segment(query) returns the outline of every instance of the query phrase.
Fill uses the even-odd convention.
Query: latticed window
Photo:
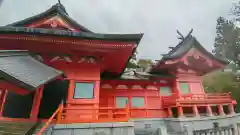
[[[168,96],[172,95],[172,91],[170,87],[166,86],[161,86],[160,89],[160,95],[163,96]]]
[[[184,82],[180,82],[180,90],[182,94],[189,94],[190,92],[190,88],[188,83]]]
[[[130,106],[135,107],[144,107],[145,105],[144,97],[132,97],[132,105]]]
[[[119,108],[125,108],[128,103],[128,97],[116,97],[116,107]]]
[[[73,98],[78,98],[76,99],[80,98],[87,99],[92,99],[94,94],[94,83],[90,82],[76,82],[75,85],[74,95]]]

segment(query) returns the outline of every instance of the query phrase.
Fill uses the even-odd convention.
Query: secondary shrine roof
[[[163,56],[162,60],[166,60],[179,58],[186,54],[190,49],[195,48],[199,49],[200,51],[209,57],[223,64],[227,64],[228,62],[225,61],[216,57],[205,49],[199,42],[196,38],[197,37],[192,36],[190,32],[180,43],[165,55]]]
[[[148,72],[155,73],[155,72],[159,72],[164,69],[169,69],[167,70],[175,69],[173,70],[180,68],[188,72],[188,69],[194,70],[196,72],[203,74],[210,72],[216,69],[224,67],[228,62],[224,60],[220,59],[216,57],[205,49],[193,35],[192,37],[192,29],[186,37],[182,37],[182,41],[176,46],[175,47],[171,47],[172,50],[168,52],[169,53],[163,55],[162,59],[158,61],[155,65],[148,69]]]
[[[13,51],[1,50],[0,53],[0,77],[9,82],[11,82],[17,86],[24,88],[30,91],[34,90],[40,86],[64,74],[60,71],[52,68],[36,60],[32,57],[25,51]]]

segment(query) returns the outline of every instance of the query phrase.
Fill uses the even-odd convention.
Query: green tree
[[[224,57],[224,47],[226,44],[226,42],[224,38],[223,30],[226,24],[227,24],[227,20],[225,18],[221,17],[220,16],[217,20],[216,31],[217,36],[216,36],[215,40],[213,53],[216,55],[214,56],[221,57],[219,58]]]
[[[236,103],[240,103],[240,96],[239,98],[240,92],[240,81],[239,83],[236,79],[236,74],[235,74],[232,72],[225,72],[217,71],[204,76],[203,79],[203,85],[206,92],[213,93],[224,93],[231,92],[232,94],[233,99],[234,99],[238,102]],[[237,111],[240,112],[240,104],[238,104],[237,107]]]
[[[138,62],[137,62],[139,67],[144,69],[145,70],[150,66],[153,64],[152,60],[144,59],[139,59]]]
[[[239,57],[240,51],[240,47],[239,32],[240,32],[239,28],[235,27],[234,23],[231,21],[224,19],[226,18],[220,17],[217,19],[216,34],[217,34],[215,40],[213,53],[214,53],[216,57],[222,58],[235,63],[239,68],[240,66],[240,61]]]
[[[233,16],[233,21],[238,22],[240,21],[240,0],[239,2],[233,3],[233,5],[231,9],[231,12]]]

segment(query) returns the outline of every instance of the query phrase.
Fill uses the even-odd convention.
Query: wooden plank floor
[[[5,121],[0,121],[0,135],[25,135],[35,124],[36,123],[24,122],[17,122],[13,121],[15,122]]]

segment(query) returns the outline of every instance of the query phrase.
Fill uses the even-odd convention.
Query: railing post
[[[110,119],[114,119],[114,115],[113,112],[114,114],[113,109],[109,108],[111,109],[108,109],[107,113],[108,111],[108,116]]]
[[[234,108],[233,104],[228,104],[229,115],[230,114],[231,115],[235,114]]]
[[[207,105],[206,107],[208,115],[209,116],[213,116],[212,109],[210,105]]]
[[[177,109],[178,113],[178,117],[184,117],[183,108],[182,106],[178,106]]]
[[[100,110],[102,109],[98,106],[96,106],[94,105],[90,112],[91,112],[91,117],[93,121],[95,121],[99,120],[100,114]],[[83,110],[84,110],[84,109],[83,108]],[[104,110],[104,109],[103,108],[103,110]]]
[[[129,119],[130,115],[130,107],[128,101],[126,101],[126,106],[125,110],[126,114],[126,118]]]
[[[199,117],[200,116],[199,113],[198,109],[196,105],[194,105],[193,108],[193,110],[195,117]]]
[[[38,135],[42,135],[42,134],[46,129],[49,125],[49,123],[50,125],[52,121],[58,114],[60,118],[60,116],[63,116],[59,114],[61,110],[62,113],[63,108],[63,104],[62,102],[58,108],[48,120],[45,124],[40,130],[37,134]],[[58,118],[56,119],[60,120]]]
[[[62,117],[63,110],[64,106],[63,99],[62,101],[59,108],[59,113],[57,115],[57,123],[59,123],[61,121]]]
[[[219,106],[218,104],[218,109],[219,113],[221,116],[225,115],[222,104],[220,104]]]

